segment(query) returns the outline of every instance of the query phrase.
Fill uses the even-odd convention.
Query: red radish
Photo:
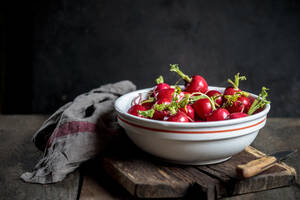
[[[169,99],[170,103],[172,101],[174,93],[178,91],[173,88],[168,88],[170,89],[165,89],[161,90],[156,93],[156,97],[157,101],[160,101],[160,99]],[[186,92],[179,92],[181,91],[177,92],[180,94],[175,93],[177,94],[177,98],[176,102],[179,102],[184,97],[185,93]]]
[[[265,107],[260,107],[262,108],[257,109],[253,114],[259,113],[259,112],[263,111]]]
[[[236,112],[238,113],[232,113],[230,114],[228,119],[235,119],[245,117],[249,116],[248,115],[248,114],[240,112]]]
[[[171,113],[170,112],[167,108],[172,103],[172,99],[170,98],[160,98],[162,99],[158,99],[154,105],[153,106],[153,107],[155,111],[153,115],[153,119],[159,120],[163,120],[165,116],[166,116]]]
[[[226,88],[224,94],[225,95],[233,95],[237,92],[241,92],[241,90],[239,89],[235,89],[234,87],[230,86]]]
[[[249,101],[249,110],[252,104],[255,100],[256,98],[253,97],[249,95],[248,97]]]
[[[239,101],[235,101],[235,103],[234,101],[232,105],[230,105],[226,106],[226,107],[230,113],[243,112],[245,108],[246,107],[242,104],[243,103]]]
[[[128,113],[139,117],[144,117],[137,111],[144,111],[148,110],[143,106],[138,104],[134,105],[128,110]]]
[[[142,106],[146,108],[148,110],[152,108],[154,104],[154,102],[145,102],[147,103],[142,103]]]
[[[183,112],[187,115],[187,116],[193,120],[195,119],[195,112],[192,106],[191,105],[187,105],[185,109],[185,107],[178,109]]]
[[[178,122],[189,122],[188,116],[184,113],[180,111],[179,110],[176,114],[165,117],[164,121],[165,119],[165,121]]]
[[[205,120],[207,116],[211,114],[213,110],[213,107],[210,100],[207,98],[202,98],[204,99],[200,99],[196,101],[193,105],[193,107],[196,113],[200,119]]]
[[[234,101],[228,104],[226,107],[230,113],[241,112],[247,113],[251,105],[250,101],[247,97],[243,96],[238,97],[235,101]]]
[[[244,96],[242,96],[238,98],[238,102],[239,100],[245,107],[244,106],[244,111],[242,112],[247,113],[250,108],[251,104],[252,104],[249,98]]]
[[[160,83],[157,85],[156,86],[154,90],[155,91],[157,91],[165,89],[169,89],[170,87],[168,84],[164,83]]]
[[[159,111],[155,110],[154,114],[153,115],[152,119],[158,120],[162,120],[171,113],[167,110],[165,110]]]
[[[208,85],[206,81],[202,76],[198,75],[194,75],[189,83],[186,84],[186,88],[185,89],[186,91],[191,93],[194,92],[199,92],[206,93],[206,92],[208,89]]]
[[[219,107],[221,107],[223,103],[223,98],[222,93],[216,90],[210,90],[208,91],[207,91],[206,95],[210,97],[212,97],[216,104],[218,104]]]
[[[165,83],[159,83],[155,88],[156,92],[157,91],[164,89],[169,89],[170,87],[171,86]]]
[[[170,87],[171,86],[166,83],[164,83],[164,80],[162,76],[158,77],[156,80],[156,84],[158,84],[154,87],[153,92],[155,94],[159,91],[165,89],[169,89]]]
[[[206,117],[206,120],[209,121],[217,121],[226,120],[230,114],[225,108],[219,108],[215,110],[215,112],[214,110],[212,114]]]
[[[172,98],[161,98],[157,100],[156,103],[157,104],[163,104],[168,105],[172,102]]]
[[[251,104],[255,101],[256,98],[252,97],[253,96],[248,96],[249,100]]]
[[[228,81],[231,85],[232,83],[232,86],[227,87],[224,92],[224,95],[233,95],[237,92],[241,92],[241,90],[239,88],[239,81],[242,80],[246,80],[246,77],[244,76],[240,76],[240,73],[238,73],[235,75],[235,79],[234,83],[231,79],[228,79]]]
[[[175,89],[171,88],[167,89],[160,90],[156,93],[156,97],[158,100],[164,98],[168,98],[172,100],[172,97],[174,96],[172,96],[175,91]]]
[[[203,77],[199,75],[195,75],[191,78],[183,73],[183,72],[179,69],[178,64],[172,64],[171,63],[170,68],[171,66],[170,71],[175,72],[183,79],[184,79],[186,83],[185,86],[185,91],[190,93],[197,92],[206,93],[208,89],[208,85],[206,81]]]
[[[155,102],[155,101],[154,97],[150,97],[152,96],[148,97],[149,98],[140,102],[142,103],[139,103],[147,109],[147,110],[151,109]]]
[[[194,75],[191,78],[183,73],[179,68],[177,64],[170,64],[170,71],[176,72],[181,78],[185,80],[185,88],[184,92],[179,86],[171,86],[164,82],[162,75],[156,79],[156,85],[151,92],[147,93],[147,98],[142,101],[142,93],[132,100],[131,104],[133,105],[128,111],[128,113],[136,116],[158,120],[163,120],[175,122],[196,122],[215,121],[242,118],[264,110],[266,105],[270,103],[266,98],[268,96],[267,92],[267,88],[263,87],[261,92],[257,98],[252,97],[246,92],[239,89],[239,80],[246,80],[246,76],[241,76],[238,72],[234,77],[234,81],[228,79],[228,81],[232,86],[226,88],[223,94],[216,90],[212,90],[208,91],[208,86],[206,81],[201,75]],[[218,107],[216,110],[216,104]]]

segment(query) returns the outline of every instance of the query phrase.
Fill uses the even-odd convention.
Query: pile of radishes
[[[132,106],[128,111],[129,114],[145,118],[175,122],[192,122],[215,121],[234,119],[248,116],[257,113],[264,109],[265,105],[271,103],[265,98],[268,96],[266,87],[262,87],[262,91],[256,99],[244,91],[239,88],[239,80],[246,80],[246,76],[242,76],[238,73],[234,76],[234,81],[228,79],[228,81],[231,85],[227,87],[223,93],[216,90],[208,90],[208,85],[205,79],[199,75],[195,75],[191,77],[184,74],[179,68],[177,64],[171,64],[170,72],[175,72],[185,81],[185,85],[183,89],[176,85],[174,87],[166,83],[165,84],[162,76],[156,79],[156,86],[148,93],[146,98],[142,100],[140,95],[135,99]]]

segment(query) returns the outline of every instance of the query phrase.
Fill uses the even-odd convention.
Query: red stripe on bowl
[[[153,131],[163,132],[172,133],[176,133],[193,134],[210,134],[215,133],[230,132],[235,131],[242,130],[256,126],[262,123],[267,119],[265,118],[259,122],[256,123],[251,125],[239,128],[223,130],[209,131],[184,131],[168,130],[152,128],[146,127],[129,122],[119,116],[118,117],[119,119],[125,123],[129,124],[129,125]]]

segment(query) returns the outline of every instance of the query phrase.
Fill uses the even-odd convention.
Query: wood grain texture
[[[55,184],[42,185],[26,183],[19,178],[22,173],[32,169],[42,155],[42,154],[34,145],[31,140],[33,134],[39,127],[46,118],[46,116],[4,116],[0,115],[0,183],[1,187],[0,192],[0,199],[3,200],[20,199],[24,200],[41,199],[52,200],[56,199],[73,200],[77,198],[79,189],[80,175],[78,171],[69,175],[65,180],[59,183]]]
[[[258,175],[248,179],[240,179],[236,173],[236,165],[243,164],[255,159],[265,156],[265,154],[250,146],[242,152],[232,157],[229,161],[214,165],[203,166],[199,166],[198,169],[205,171],[223,182],[227,192],[227,196],[243,194],[247,193],[252,192],[262,191],[285,186],[290,185],[294,183],[296,176],[295,169],[284,164],[278,163],[269,169],[262,173]]]
[[[236,166],[250,161],[259,158],[265,154],[251,147],[247,147],[244,151],[234,156],[229,160],[225,162],[217,164],[204,166],[182,166],[163,163],[158,161],[154,158],[145,154],[141,154],[139,150],[130,150],[130,154],[124,157],[125,151],[122,152],[123,156],[113,155],[106,156],[103,161],[102,165],[108,174],[110,175],[134,196],[141,198],[173,198],[184,197],[192,193],[196,193],[200,196],[211,199],[260,191],[290,185],[294,182],[296,174],[293,168],[281,164],[277,164],[264,172],[254,177],[247,179],[239,179],[236,173]]]
[[[92,177],[88,176],[85,176],[85,178],[83,181],[83,182],[81,190],[80,200],[110,200],[121,199],[121,196],[116,196],[107,191],[105,187],[104,187],[96,180]],[[125,198],[125,196],[122,196],[122,199],[125,199]],[[130,198],[126,198],[127,199],[129,199]],[[116,189],[115,187],[114,189]]]
[[[184,193],[189,184],[184,181],[180,179],[172,174],[168,173],[163,169],[155,165],[150,162],[144,160],[140,160],[120,161],[112,159],[106,158],[104,161],[104,167],[106,171],[111,172],[112,177],[120,183],[134,196],[145,198],[163,198],[167,197],[171,198],[184,196]]]
[[[265,127],[261,130],[253,143],[253,147],[259,149],[268,154],[271,154],[278,151],[287,150],[291,150],[296,149],[300,150],[300,118],[272,118],[268,119]],[[297,174],[297,179],[296,181],[299,186],[300,184],[300,153],[298,152],[293,154],[290,158],[284,161],[287,164],[294,167],[298,173]],[[300,195],[299,198],[300,200]]]
[[[32,135],[41,124],[47,117],[34,115],[32,116],[25,115],[7,116],[0,115],[0,181],[1,187],[0,191],[1,199],[76,199],[78,191],[79,179],[79,172],[69,175],[66,180],[60,183],[42,186],[40,185],[23,183],[19,178],[20,174],[29,169],[30,171],[41,155],[41,152],[36,149],[31,141]],[[300,149],[300,145],[299,141],[300,137],[300,118],[295,119],[275,118],[269,118],[265,128],[261,130],[253,144],[257,148],[269,154],[279,150]],[[97,172],[99,173],[103,171],[98,162],[90,165],[82,171],[84,176],[83,186],[81,191],[80,200],[93,199],[133,199],[133,197],[122,188],[119,184],[109,177],[98,176]],[[232,190],[233,197],[226,197],[226,199],[238,200],[261,199],[267,200],[280,199],[287,199],[291,200],[300,199],[300,189],[299,185],[251,193],[247,193],[247,188],[257,189],[259,187],[244,180],[239,182]],[[300,169],[300,155],[298,152],[285,162],[294,167],[290,167],[284,163],[277,163],[275,168],[269,169],[268,173],[264,172],[270,182],[263,187],[270,186],[274,170],[285,168],[280,172],[282,179],[279,183],[283,184],[294,181],[286,179],[291,174],[295,174],[294,166],[298,172]],[[207,174],[216,181],[216,186],[223,186],[230,182],[233,171],[229,171],[225,174],[221,172],[205,166],[205,174]],[[187,193],[193,192],[199,195],[206,194],[202,192],[198,193],[196,192],[202,189],[196,182]],[[263,153],[252,149],[252,155],[248,155],[250,158],[263,156]],[[179,177],[186,174],[189,169],[185,168],[183,173],[172,172],[172,176]],[[161,168],[169,174],[168,170],[172,170],[174,166],[165,165]],[[227,190],[217,192],[223,195]],[[92,172],[90,167],[95,168]],[[120,147],[119,143],[116,147]],[[201,186],[201,178],[199,182]],[[258,184],[260,180],[256,180]]]
[[[300,149],[300,145],[299,141],[300,137],[300,118],[269,118],[265,127],[261,130],[253,144],[257,148],[269,154],[282,150],[296,149]],[[250,187],[257,190],[259,186],[250,183],[244,180],[244,181],[234,185],[236,187],[231,187],[233,193],[243,193],[241,194],[237,194],[232,196],[222,197],[222,199],[231,200],[272,200],[276,199],[279,200],[284,199],[293,200],[300,199],[300,188],[298,184],[294,184],[289,187],[281,187],[269,190],[265,190],[248,193],[246,192],[250,190],[245,190],[245,188]],[[84,179],[91,179],[97,181],[89,181],[88,184],[83,183],[83,189],[85,186],[90,189],[89,194],[90,199],[101,199],[102,195],[103,195],[102,190],[98,190],[92,185],[96,184],[106,188],[104,194],[105,196],[109,190],[110,192],[110,199],[133,199],[134,197],[121,191],[120,185],[116,181],[114,184],[108,183],[113,180],[109,177],[103,178],[96,178],[95,176],[101,171],[96,163],[89,166],[97,169],[97,172],[90,172],[94,174],[90,176],[84,175]],[[288,181],[285,176],[290,176],[287,174],[295,174],[294,166],[297,172],[300,170],[300,154],[297,153],[284,162],[294,167],[290,167],[284,163],[277,163],[276,166],[279,165],[279,169],[285,168],[285,170],[281,171],[283,180]],[[227,174],[217,171],[206,166],[202,166],[203,169],[223,185],[230,187],[230,183],[231,177]],[[253,159],[256,157],[264,156],[265,154],[259,151],[252,149],[250,154],[248,156]],[[86,200],[86,193],[84,189],[80,196],[80,200]],[[199,191],[199,187],[196,183],[192,188],[197,191]],[[194,197],[190,193],[188,190],[187,195]],[[268,174],[270,180],[272,178],[272,174]],[[268,173],[273,171],[273,169],[269,169]],[[84,172],[91,171],[90,168]],[[224,191],[218,193],[223,195]],[[275,166],[274,169],[279,170]],[[298,180],[300,180],[298,172]],[[131,158],[127,156],[127,159]],[[252,177],[253,180],[256,177]]]
[[[252,193],[247,193],[245,194],[222,198],[222,200],[299,200],[300,194],[300,190],[298,186],[294,185],[287,187],[277,188],[270,190],[261,191]]]

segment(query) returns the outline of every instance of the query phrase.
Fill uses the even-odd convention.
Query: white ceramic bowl
[[[153,88],[149,88],[132,92],[124,95],[117,99],[115,103],[115,108],[118,114],[118,122],[125,130],[130,139],[140,148],[145,151],[166,161],[180,164],[197,165],[201,165],[217,163],[227,160],[232,156],[240,152],[246,147],[252,143],[259,131],[266,123],[267,114],[270,109],[270,105],[267,105],[264,110],[256,114],[246,117],[237,119],[209,122],[201,122],[181,123],[161,121],[142,118],[131,115],[127,113],[133,99],[137,97],[139,93],[145,94]],[[215,87],[208,88],[223,92],[225,88]],[[252,97],[258,97],[255,95],[251,94]]]

